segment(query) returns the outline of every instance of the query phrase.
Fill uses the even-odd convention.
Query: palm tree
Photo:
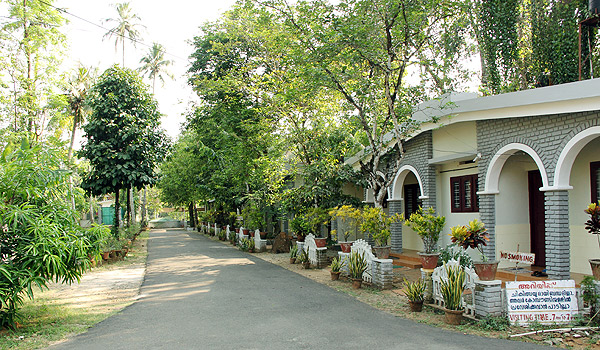
[[[155,85],[157,76],[163,85],[165,81],[163,74],[172,79],[174,77],[165,69],[173,62],[170,60],[165,60],[164,56],[165,52],[164,47],[158,43],[153,43],[146,56],[143,57],[140,61],[143,65],[137,70],[152,80],[152,93],[155,94]],[[144,187],[142,203],[142,224],[145,225],[147,220],[147,188]]]
[[[161,44],[153,43],[146,56],[145,56],[139,61],[144,65],[138,69],[143,75],[147,75],[152,81],[153,95],[155,91],[155,83],[157,77],[164,84],[165,80],[163,74],[172,79],[174,78],[167,70],[166,72],[166,67],[174,63],[170,60],[165,60],[164,56],[165,52],[164,48]]]
[[[105,22],[115,22],[116,26],[108,31],[104,36],[104,38],[108,37],[110,38],[115,37],[115,51],[117,50],[119,42],[121,42],[122,48],[123,66],[125,66],[124,60],[125,54],[125,39],[131,40],[135,46],[136,42],[140,34],[137,27],[144,27],[139,22],[141,19],[137,14],[133,13],[131,7],[129,6],[129,2],[116,4],[114,5],[118,14],[118,19],[110,18],[105,20]]]
[[[71,138],[68,153],[68,159],[71,160],[73,152],[74,141],[77,128],[84,122],[86,117],[90,113],[85,103],[88,91],[93,84],[96,76],[96,70],[86,67],[80,66],[74,74],[68,79],[68,92],[67,97],[71,113],[73,118],[73,122],[71,134]]]

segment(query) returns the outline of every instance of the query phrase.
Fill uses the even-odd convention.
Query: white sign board
[[[542,324],[565,323],[570,322],[573,315],[578,313],[578,306],[576,298],[575,280],[557,280],[555,281],[528,281],[506,282],[506,295],[509,321],[513,324],[526,325],[534,321],[536,321]]]
[[[527,264],[531,265],[534,264],[535,260],[535,254],[533,253],[516,252],[504,251],[500,250],[500,259],[509,261],[510,262]]]

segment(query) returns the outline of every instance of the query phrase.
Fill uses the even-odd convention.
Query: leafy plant
[[[334,272],[340,272],[340,271],[344,264],[344,262],[342,259],[335,257],[332,260],[331,267],[331,271]]]
[[[465,273],[462,267],[459,265],[452,266],[446,265],[445,267],[447,275],[447,279],[441,281],[441,292],[444,299],[445,307],[450,310],[463,310],[462,295],[464,291],[465,281]]]
[[[296,262],[300,263],[304,263],[309,262],[308,250],[299,250],[299,251],[296,257]]]
[[[585,229],[591,234],[597,235],[598,242],[600,247],[600,206],[595,203],[592,203],[583,211],[591,217],[585,222]]]
[[[295,245],[293,245],[290,249],[290,258],[296,258],[298,254],[298,247]]]
[[[477,321],[477,326],[485,330],[494,331],[505,331],[509,329],[510,325],[507,317],[499,316],[487,316]]]
[[[71,206],[69,199],[84,195],[81,191],[74,190],[69,181],[70,172],[64,170],[64,161],[59,157],[60,151],[49,144],[39,143],[33,146],[24,138],[19,146],[9,143],[0,156],[0,326],[13,327],[18,317],[18,310],[21,306],[25,297],[33,298],[33,289],[36,285],[41,288],[45,287],[49,281],[68,283],[78,281],[90,263],[88,255],[98,254],[101,246],[106,237],[106,227],[94,225],[90,230],[84,231],[79,225],[79,215]]]
[[[314,208],[310,208],[306,210],[303,214],[308,225],[309,229],[309,233],[313,233],[317,237],[321,237],[321,225],[328,222],[330,218],[327,210],[319,207]]]
[[[236,241],[236,234],[235,230],[230,230],[230,233],[228,239],[230,243],[234,244]]]
[[[253,252],[255,245],[254,239],[248,238],[242,238],[240,241],[239,245],[239,249],[245,252]]]
[[[426,288],[426,283],[421,279],[416,280],[418,281],[410,282],[404,278],[405,289],[404,293],[410,301],[415,302],[420,302],[424,300],[424,296]]]
[[[468,248],[478,249],[478,250],[483,261],[487,261],[487,258],[483,252],[483,246],[487,245],[487,241],[489,241],[489,235],[486,230],[483,223],[478,221],[477,218],[469,222],[469,225],[455,226],[451,228],[451,241],[466,250]]]
[[[221,229],[219,232],[218,236],[220,240],[224,240],[223,241],[227,239],[227,231],[225,229]]]
[[[451,260],[457,260],[463,268],[472,267],[473,263],[472,259],[468,253],[461,247],[454,244],[449,244],[440,250],[440,254],[438,262],[438,267],[446,263]]]
[[[362,232],[371,234],[375,242],[376,246],[386,246],[391,235],[391,224],[401,220],[401,216],[397,214],[389,216],[380,208],[375,208],[367,207],[362,210],[361,215],[360,227]]]
[[[368,266],[366,259],[364,258],[364,254],[356,252],[352,252],[348,258],[347,257],[348,261],[347,261],[349,276],[354,279],[362,279],[362,275],[366,270]]]
[[[348,223],[350,227],[354,232],[356,234],[359,226],[361,214],[360,209],[353,207],[349,205],[342,205],[344,206],[334,208],[329,211],[329,215],[333,218],[340,218],[343,223]],[[349,237],[353,232],[349,230],[343,232],[344,239],[347,243]]]
[[[416,232],[421,238],[424,244],[424,252],[430,254],[435,252],[437,243],[440,237],[440,234],[445,224],[445,217],[436,215],[434,210],[431,206],[425,210],[421,207],[414,213],[412,213],[408,219],[403,222]],[[403,220],[405,215],[400,215]]]
[[[301,215],[296,215],[290,222],[290,228],[294,234],[295,233],[298,237],[304,237],[310,233],[310,224],[307,219],[303,216]]]
[[[590,322],[598,323],[600,321],[598,315],[600,312],[599,306],[600,300],[600,294],[597,290],[595,280],[592,276],[585,276],[581,283],[582,296],[584,301],[590,308]]]

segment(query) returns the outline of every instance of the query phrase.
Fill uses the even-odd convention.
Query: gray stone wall
[[[420,134],[404,143],[404,152],[400,166],[409,165],[413,166],[418,172],[423,182],[423,191],[425,192],[420,194],[423,196],[428,196],[428,199],[423,200],[423,207],[435,207],[436,203],[436,167],[429,165],[428,160],[433,158],[433,148],[432,131],[427,131]],[[398,185],[403,186],[403,184],[399,184]]]
[[[554,179],[554,173],[559,155],[569,141],[578,133],[590,127],[600,125],[600,111],[569,114],[563,114],[477,121],[477,132],[478,152],[483,155],[478,164],[479,191],[484,191],[485,177],[490,162],[494,155],[503,147],[511,143],[520,143],[529,146],[540,156],[548,177],[548,185],[553,185]],[[570,235],[568,223],[568,191],[560,192],[546,192],[546,256],[547,272],[552,279],[570,278],[569,274],[570,266]],[[484,249],[487,256],[491,258],[495,258],[495,195],[480,195],[480,215],[490,234],[490,242]]]
[[[545,234],[546,256],[546,268],[550,279],[570,279],[570,242],[569,215],[568,191],[555,191],[553,192],[545,192],[545,206],[546,210],[545,217]]]
[[[391,246],[392,252],[397,253],[402,253],[403,249],[402,240],[403,239],[402,234],[402,225],[401,221],[392,223],[390,228],[391,234]],[[389,213],[392,215],[397,213],[401,214],[403,211],[403,201],[399,200],[388,200],[389,208]]]

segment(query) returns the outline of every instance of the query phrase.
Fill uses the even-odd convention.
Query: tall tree
[[[70,161],[72,157],[74,143],[77,129],[83,124],[90,111],[86,101],[88,93],[94,83],[96,76],[95,69],[79,66],[69,79],[67,83],[68,92],[67,95],[70,112],[72,119],[72,126],[68,154],[68,160]]]
[[[90,104],[92,111],[89,121],[84,127],[86,134],[87,142],[79,153],[80,156],[87,158],[90,162],[91,169],[84,177],[82,188],[94,195],[98,195],[115,192],[115,235],[118,235],[120,202],[119,193],[120,189],[133,187],[139,190],[145,185],[153,185],[157,180],[156,166],[164,157],[169,146],[164,132],[160,127],[160,116],[156,102],[148,92],[140,77],[134,71],[114,66],[104,72],[92,89]]]
[[[164,47],[160,44],[154,42],[152,46],[144,57],[140,61],[143,65],[138,69],[143,75],[148,77],[152,82],[152,92],[155,93],[155,85],[157,77],[164,85],[166,75],[169,79],[173,79],[172,74],[167,71],[167,67],[172,64],[172,61],[164,59],[165,52]]]
[[[403,152],[403,143],[418,124],[411,119],[413,105],[453,88],[457,79],[450,79],[460,66],[465,45],[464,32],[456,29],[462,28],[468,10],[463,1],[419,0],[343,0],[334,6],[323,0],[297,1],[293,5],[284,0],[257,1],[242,3],[221,22],[226,32],[234,32],[260,48],[260,54],[243,73],[232,80],[259,98],[277,104],[285,100],[287,87],[295,81],[290,76],[296,75],[314,87],[329,93],[331,99],[343,107],[344,112],[338,115],[365,143],[365,155],[360,162],[362,175],[374,192],[376,206],[382,206],[387,192],[399,167]],[[412,73],[419,70],[423,62],[444,62],[418,76]],[[224,47],[234,54],[237,47],[229,45]]]
[[[35,134],[37,140],[41,136],[53,114],[63,107],[56,108],[50,103],[57,100],[52,97],[58,93],[56,88],[58,77],[57,69],[60,65],[61,56],[65,46],[65,36],[61,33],[60,28],[66,21],[52,5],[54,1],[26,0],[5,0],[8,7],[11,21],[2,26],[0,46],[2,53],[3,65],[8,81],[4,81],[2,89],[6,103],[3,115],[10,116],[11,129],[19,132],[23,131]]]
[[[143,27],[140,22],[141,18],[133,12],[129,2],[115,4],[114,6],[117,12],[118,18],[109,18],[104,21],[111,23],[115,23],[115,26],[106,33],[103,37],[114,38],[115,42],[115,51],[117,50],[119,42],[121,43],[122,53],[122,65],[125,66],[125,41],[128,40],[135,46],[140,36],[139,28]]]

